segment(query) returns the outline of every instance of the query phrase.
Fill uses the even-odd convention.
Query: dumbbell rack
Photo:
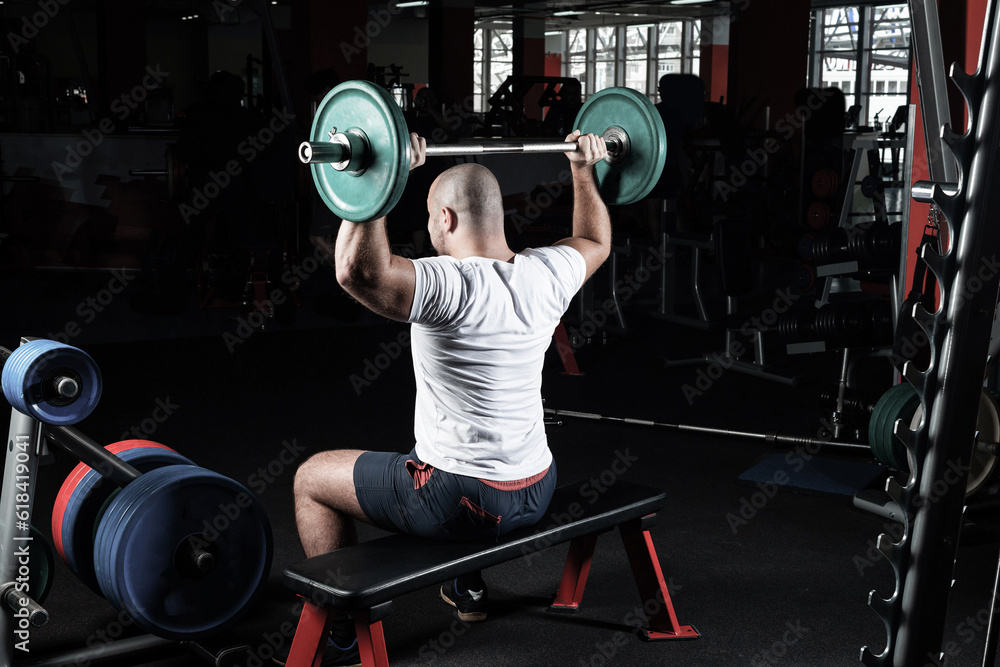
[[[122,488],[142,476],[140,471],[71,426],[47,424],[13,407],[11,413],[0,496],[0,664],[16,667],[54,667],[67,664],[85,664],[134,656],[160,649],[184,647],[210,664],[222,667],[236,664],[245,657],[248,648],[225,638],[182,642],[150,634],[141,635],[38,657],[37,647],[31,643],[31,629],[47,624],[49,614],[40,603],[30,598],[22,587],[30,584],[23,572],[27,555],[48,545],[34,545],[30,530],[39,467],[49,455],[48,442],[55,444],[117,486]],[[80,386],[70,383],[66,397],[70,402],[82,391]],[[10,351],[0,347],[0,370],[11,355]],[[30,652],[21,653],[16,645],[21,642]],[[22,338],[21,345],[37,339]]]
[[[901,211],[887,211],[885,185],[881,176],[881,153],[887,147],[903,149],[905,157],[902,167],[902,178],[908,178],[912,170],[913,134],[909,133],[905,141],[898,139],[886,139],[880,136],[860,135],[850,137],[851,164],[843,190],[843,200],[835,229],[851,230],[856,224],[889,226],[898,222],[902,227],[902,237],[906,236],[909,211],[908,199],[904,197],[900,205]],[[817,258],[816,276],[820,278],[856,273],[862,266],[855,252],[848,258],[839,258],[825,262]],[[871,204],[871,211],[857,211],[856,195],[859,189]],[[830,283],[827,279],[818,306],[828,302],[830,294]],[[911,105],[908,110],[908,127],[912,127],[916,107]],[[867,163],[869,174],[861,179],[862,163]],[[859,217],[871,219],[859,223],[851,218]],[[851,236],[861,236],[856,232]],[[897,220],[890,220],[890,215]]]

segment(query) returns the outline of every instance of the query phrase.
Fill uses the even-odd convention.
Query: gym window
[[[909,104],[911,51],[909,10],[906,4],[881,6],[855,5],[817,9],[812,12],[811,55],[808,85],[812,87],[838,87],[846,94],[848,107],[859,105],[858,119],[861,125],[875,126],[889,122],[898,107]]]
[[[595,58],[593,65],[593,91],[588,89],[588,93],[610,87],[615,86],[617,81],[617,38],[619,29],[615,27],[601,27],[594,30],[595,38],[595,46],[594,50]]]
[[[588,94],[585,85],[588,69],[588,33],[587,29],[568,30],[568,44],[563,64],[563,75],[573,77],[584,83],[584,95]]]
[[[474,111],[480,113],[486,111],[489,107],[488,101],[493,92],[498,89],[513,71],[513,29],[495,26],[491,27],[477,28],[474,33]]]
[[[656,102],[659,77],[668,73],[698,73],[700,61],[700,20],[682,20],[662,23],[575,28],[562,31],[565,38],[558,41],[561,46],[562,75],[579,79],[582,83],[585,97],[605,88],[615,86],[624,86],[644,92]]]

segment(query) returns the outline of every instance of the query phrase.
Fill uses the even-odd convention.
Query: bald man
[[[574,295],[609,256],[611,237],[610,217],[597,189],[593,166],[607,155],[600,137],[573,132],[566,140],[579,142],[579,150],[568,153],[574,185],[573,235],[550,247],[514,253],[506,243],[501,189],[491,171],[478,164],[461,164],[445,171],[432,183],[427,199],[429,237],[439,256],[412,260],[391,254],[384,219],[341,223],[336,244],[337,278],[346,291],[378,315],[411,324],[412,353],[416,382],[415,449],[405,454],[336,449],[309,458],[296,473],[294,492],[298,530],[307,558],[356,543],[355,518],[392,531],[445,540],[496,539],[518,527],[540,521],[555,489],[556,469],[545,436],[540,388],[543,359],[555,328]],[[446,584],[441,593],[464,620],[485,620],[486,587],[477,573]],[[412,134],[411,170],[424,163],[426,141]]]

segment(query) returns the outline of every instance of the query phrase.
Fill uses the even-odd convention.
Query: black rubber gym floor
[[[738,482],[739,475],[767,457],[795,450],[758,441],[687,434],[665,429],[568,420],[548,429],[562,484],[581,483],[609,468],[620,454],[632,463],[620,478],[665,489],[669,501],[652,534],[680,623],[694,625],[703,635],[696,641],[642,643],[630,633],[639,600],[620,540],[614,532],[600,537],[581,612],[574,616],[552,615],[545,610],[559,580],[566,549],[558,546],[529,562],[513,561],[486,572],[492,602],[488,622],[466,626],[431,588],[398,599],[384,624],[390,660],[393,665],[709,665],[854,665],[864,644],[880,649],[886,640],[882,622],[866,603],[870,590],[889,596],[894,584],[891,569],[872,548],[886,520],[853,508],[850,497],[764,491]],[[274,528],[274,564],[265,594],[231,633],[251,648],[244,665],[266,665],[271,644],[282,642],[294,601],[281,584],[281,569],[302,557],[294,526],[291,496],[295,465],[312,453],[329,448],[407,449],[411,446],[413,385],[408,351],[397,343],[405,327],[364,318],[348,323],[337,317],[232,339],[237,323],[223,319],[218,327],[193,322],[196,316],[147,318],[110,311],[75,340],[97,359],[105,379],[102,404],[79,428],[99,442],[113,442],[135,426],[204,466],[236,479],[259,493]],[[644,318],[640,313],[630,336],[578,350],[584,377],[565,376],[553,348],[546,364],[544,391],[547,407],[715,427],[814,435],[820,423],[819,381],[835,381],[838,362],[832,353],[797,360],[809,379],[797,389],[728,370],[689,403],[682,388],[696,379],[699,366],[666,367],[663,362],[722,347],[722,337]],[[998,546],[983,532],[963,541],[945,631],[950,665],[979,665]],[[47,605],[52,620],[30,634],[31,657],[137,633],[133,627],[121,629],[112,606],[81,584],[60,562]],[[74,315],[47,302],[3,323],[3,345],[14,345],[18,334],[46,334]],[[37,484],[34,522],[48,536],[52,500],[73,461],[60,452],[54,464],[41,470]],[[181,647],[175,652],[109,663],[121,665],[203,665]],[[869,463],[868,455],[827,448],[815,456]],[[363,525],[361,540],[381,533]]]

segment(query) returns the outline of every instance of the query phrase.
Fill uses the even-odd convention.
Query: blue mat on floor
[[[820,495],[854,496],[857,492],[869,486],[875,479],[884,474],[884,469],[876,464],[813,457],[808,460],[794,455],[774,454],[737,477],[739,481],[747,484],[756,485],[760,483],[777,485],[780,489]]]

